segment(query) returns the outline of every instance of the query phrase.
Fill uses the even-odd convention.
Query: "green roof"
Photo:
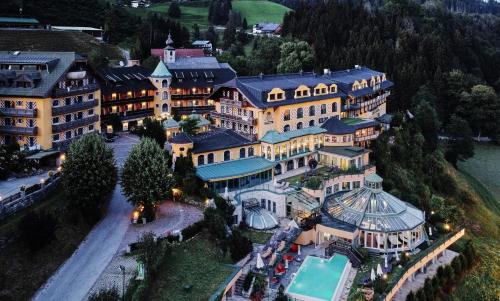
[[[378,183],[383,181],[383,180],[378,174],[374,173],[372,174],[371,174],[365,177],[365,180],[369,182],[371,182]]]
[[[170,77],[172,76],[163,61],[160,60],[160,61],[155,69],[151,75],[152,78],[165,78]]]
[[[201,179],[206,181],[219,179],[243,177],[244,176],[258,173],[263,171],[268,170],[274,167],[275,163],[267,160],[261,157],[252,157],[250,158],[242,159],[222,162],[214,164],[198,166],[196,169],[196,173]]]
[[[188,116],[189,119],[193,119],[198,120],[197,125],[197,127],[201,127],[203,126],[210,125],[210,121],[209,121],[200,115],[194,113]],[[182,119],[179,123],[180,126],[184,121]]]
[[[37,19],[31,18],[18,18],[4,17],[0,17],[0,23],[7,23],[32,24],[39,24],[39,22]]]
[[[321,152],[333,154],[346,157],[352,158],[363,154],[368,152],[370,151],[366,149],[361,147],[351,146],[325,146],[320,148],[318,151]]]
[[[325,133],[327,130],[319,127],[313,126],[293,131],[279,133],[273,130],[267,132],[260,140],[267,143],[274,144],[287,141],[298,137],[315,134]]]

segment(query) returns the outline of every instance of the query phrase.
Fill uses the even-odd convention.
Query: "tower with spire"
[[[175,61],[175,49],[173,46],[174,43],[171,37],[171,35],[169,31],[168,37],[166,41],[166,46],[164,49],[164,62],[167,63],[174,63]]]

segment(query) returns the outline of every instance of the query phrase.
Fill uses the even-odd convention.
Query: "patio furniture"
[[[284,250],[286,243],[284,240],[282,240],[279,245],[277,249],[278,252],[280,252]]]
[[[273,266],[275,263],[277,258],[277,254],[276,253],[272,253],[274,254],[272,255],[268,265],[271,266]]]
[[[264,252],[261,254],[262,259],[263,258],[267,258],[272,252],[272,248],[271,247],[267,247],[269,248]]]

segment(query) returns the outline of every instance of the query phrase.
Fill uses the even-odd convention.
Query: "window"
[[[360,188],[360,181],[353,181],[353,187],[354,189],[359,188]]]
[[[303,128],[303,124],[304,123],[300,122],[298,123],[297,124],[297,129],[302,129]]]
[[[168,93],[169,92],[165,91],[163,92],[162,93],[162,100],[164,100],[168,99]]]
[[[275,213],[276,213],[276,202],[273,202],[273,208],[272,212]]]
[[[326,194],[329,195],[332,193],[332,187],[327,187],[326,190]]]
[[[27,103],[27,108],[30,109],[34,109],[35,103],[30,101],[28,102]]]
[[[303,108],[298,108],[297,111],[297,118],[303,118]]]
[[[65,105],[71,105],[71,98],[65,98]]]
[[[337,87],[334,83],[334,85],[331,85],[330,88],[330,93],[337,93]]]
[[[228,150],[227,149],[224,153],[224,161],[229,161],[230,159],[230,151]]]
[[[83,135],[83,128],[78,128],[77,130],[77,134],[78,136]]]
[[[266,200],[265,199],[261,199],[261,208],[265,209],[266,207]]]
[[[72,132],[71,131],[67,131],[65,134],[65,138],[67,139],[71,139],[72,137]]]
[[[310,106],[309,109],[309,116],[315,116],[315,108],[314,106]]]
[[[281,93],[277,93],[277,99],[279,100],[284,98],[284,94],[280,92]]]
[[[290,109],[289,111],[288,109],[284,111],[284,115],[283,119],[286,121],[289,121],[290,119]]]
[[[248,152],[248,157],[250,157],[254,156],[254,148],[253,147],[249,147]]]
[[[321,114],[326,114],[326,104],[322,104],[320,108]]]
[[[284,128],[284,132],[286,132],[290,131],[290,125],[285,125]]]
[[[276,100],[276,94],[270,94],[269,97],[270,100]]]
[[[88,130],[91,131],[95,130],[94,129],[94,125],[92,124],[88,126]]]
[[[198,165],[204,165],[205,161],[204,159],[204,155],[199,155],[197,159],[198,163]]]
[[[309,122],[309,126],[314,126],[315,125],[315,121],[314,120],[310,120]]]
[[[72,114],[69,114],[65,115],[65,122],[71,122],[71,118],[72,120],[71,115]]]
[[[162,107],[162,112],[168,112],[168,104],[163,104]]]
[[[213,153],[209,153],[207,157],[208,164],[214,163],[214,155]]]
[[[16,106],[18,107],[22,107],[23,105],[23,101],[19,100],[17,101],[16,102]]]
[[[59,123],[59,117],[53,117],[52,120],[52,124],[54,124],[54,125]]]
[[[93,100],[94,98],[94,94],[89,94],[88,96],[88,100]]]
[[[338,108],[337,107],[337,103],[335,102],[333,103],[332,104],[332,112],[337,112]]]
[[[83,112],[79,112],[75,114],[75,118],[76,120],[80,120],[83,119]]]
[[[52,106],[54,107],[58,107],[60,104],[58,99],[54,99],[53,101],[52,99]]]
[[[33,127],[35,126],[35,122],[34,119],[28,119],[27,121],[28,127]]]
[[[245,158],[246,156],[246,152],[245,148],[240,148],[239,154],[240,158]]]
[[[90,116],[94,115],[94,109],[89,109],[88,112],[89,117]]]
[[[78,103],[82,103],[83,101],[83,96],[77,96],[76,102]]]
[[[60,137],[60,135],[58,134],[54,134],[52,138],[54,142],[55,141],[59,141]]]

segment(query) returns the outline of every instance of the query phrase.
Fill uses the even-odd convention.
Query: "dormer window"
[[[300,85],[295,91],[295,98],[308,97],[310,96],[310,90],[307,86],[303,85]]]
[[[278,88],[273,88],[268,94],[268,101],[277,101],[285,99],[285,95],[284,91]]]
[[[337,86],[336,84],[332,84],[331,86],[330,84],[330,93],[333,93],[331,94],[337,93]]]
[[[327,92],[328,90],[326,85],[322,83],[319,83],[314,89],[314,95],[322,95],[327,94]]]

